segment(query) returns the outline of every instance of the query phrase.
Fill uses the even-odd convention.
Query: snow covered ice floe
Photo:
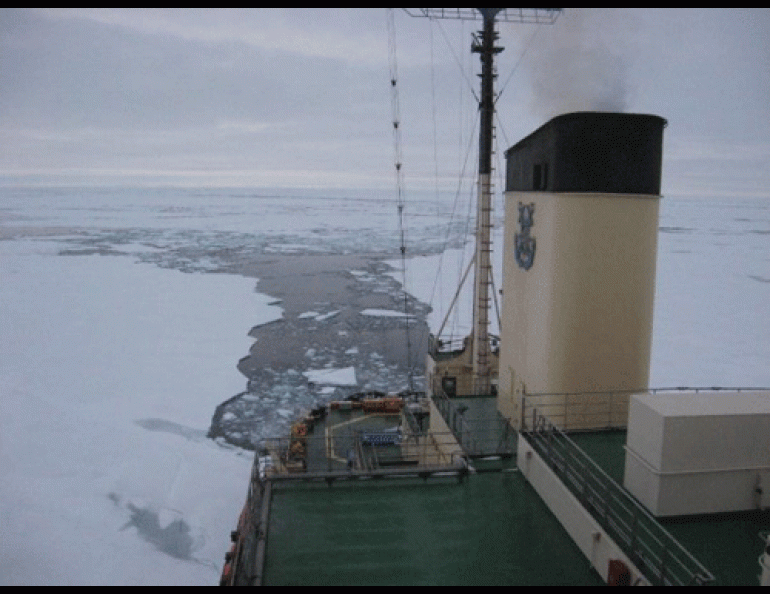
[[[129,257],[57,256],[60,245],[33,241],[0,242],[0,301],[3,305],[0,348],[0,582],[5,585],[201,585],[218,583],[222,553],[229,545],[229,529],[240,509],[251,466],[251,455],[203,438],[216,403],[246,386],[234,364],[251,343],[246,331],[254,324],[280,314],[253,292],[254,280],[235,276],[188,274],[132,262]],[[184,531],[184,539],[170,539],[175,528]]]
[[[312,370],[302,373],[311,383],[324,386],[356,386],[357,382],[356,378],[355,367],[349,367],[341,369],[332,369]]]

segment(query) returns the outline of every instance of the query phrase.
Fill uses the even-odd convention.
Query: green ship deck
[[[658,519],[659,523],[715,576],[714,586],[758,586],[759,567],[758,560],[763,548],[759,535],[770,531],[770,510]],[[618,485],[623,483],[626,431],[604,431],[571,435],[571,439],[605,471]]]
[[[461,482],[456,479],[402,479],[372,484],[296,485],[280,487],[273,492],[264,585],[359,585],[363,586],[434,585],[601,585],[599,577],[526,481],[516,471],[470,475]]]
[[[274,476],[269,489],[269,510],[257,531],[263,538],[263,553],[245,582],[274,585],[601,585],[603,581],[557,519],[516,466],[514,435],[483,419],[492,411],[489,398],[455,400],[442,413],[458,440],[472,446],[467,466],[457,465],[457,459],[425,466],[425,452],[418,454],[406,444],[362,448],[353,438],[362,431],[361,416],[346,411],[336,412],[319,422],[308,437],[308,462],[302,471]],[[758,558],[764,548],[758,534],[770,531],[770,512],[760,512],[662,520],[659,524],[713,575],[713,585],[758,585]],[[570,438],[614,481],[622,485],[625,450],[624,430],[572,434]],[[374,418],[376,431],[387,431],[399,417],[380,414]],[[351,466],[346,456],[356,448],[356,466]]]

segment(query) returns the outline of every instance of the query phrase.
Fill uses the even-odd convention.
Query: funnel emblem
[[[534,203],[526,204],[519,203],[519,221],[520,231],[514,236],[515,256],[519,267],[526,271],[530,270],[533,265],[534,261],[536,246],[536,239],[531,236],[531,230],[534,225],[534,213],[535,207]]]

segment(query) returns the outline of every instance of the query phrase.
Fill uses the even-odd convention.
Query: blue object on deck
[[[369,433],[363,433],[361,438],[363,445],[380,446],[398,445],[401,441],[401,434],[395,430],[391,432]]]

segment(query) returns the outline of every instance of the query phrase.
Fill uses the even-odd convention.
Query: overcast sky
[[[4,9],[0,9],[0,184],[24,182],[376,187],[392,185],[394,154],[388,48],[387,9]],[[770,196],[770,8],[749,9],[566,9],[554,25],[500,24],[500,44],[506,48],[498,62],[499,153],[558,113],[584,109],[607,109],[660,115],[668,120],[665,139],[664,191],[673,194],[730,194]],[[395,8],[398,85],[406,183],[418,187],[454,177],[465,162],[475,116],[471,92],[477,89],[478,58],[468,51],[478,24],[415,18]]]

